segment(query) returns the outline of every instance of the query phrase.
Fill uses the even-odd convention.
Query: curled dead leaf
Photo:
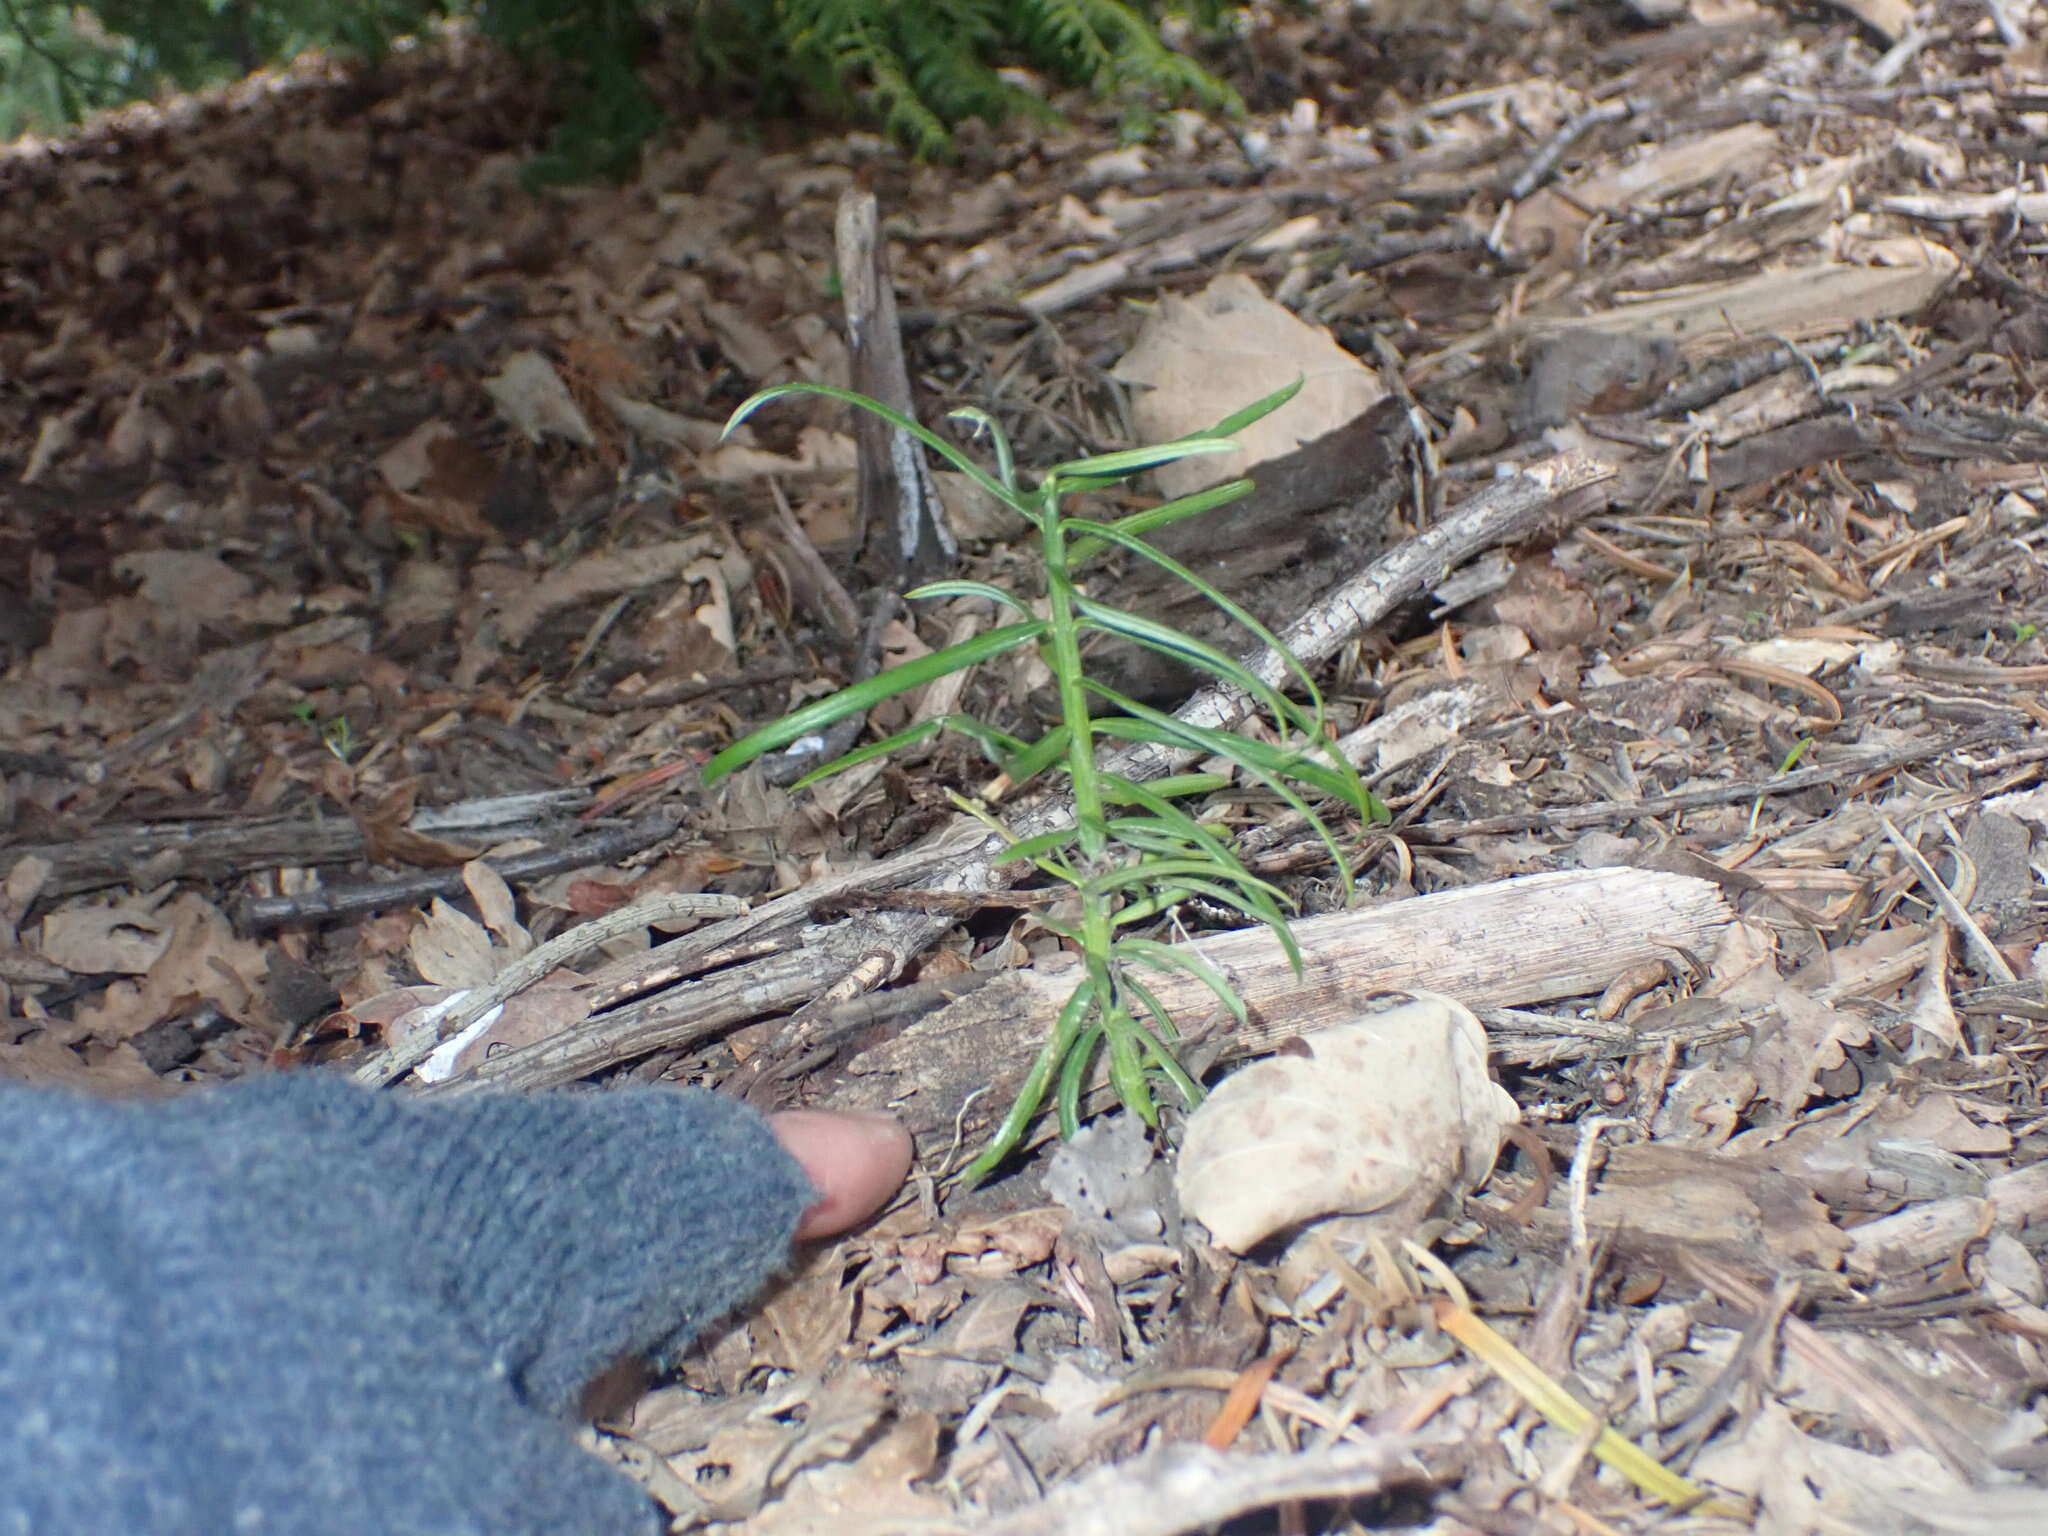
[[[1487,1076],[1484,1028],[1469,1010],[1447,997],[1413,993],[1396,1006],[1302,1038],[1310,1054],[1277,1056],[1253,1064],[1225,1080],[1191,1116],[1176,1174],[1183,1209],[1206,1225],[1219,1243],[1240,1254],[1286,1226],[1325,1215],[1383,1213],[1395,1227],[1411,1221],[1448,1192],[1470,1190],[1490,1172],[1505,1127],[1519,1120],[1514,1100]]]

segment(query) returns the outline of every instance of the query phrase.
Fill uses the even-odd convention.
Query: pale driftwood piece
[[[1480,1010],[1594,993],[1632,965],[1708,954],[1733,913],[1712,882],[1659,871],[1618,869],[1538,874],[1295,923],[1304,969],[1297,978],[1270,932],[1255,928],[1202,938],[1190,945],[1232,980],[1250,1010],[1249,1026],[1226,1025],[1224,1056],[1245,1055],[1355,1017],[1361,997],[1379,989],[1439,991]],[[823,1100],[834,1107],[896,1110],[919,1134],[971,1134],[1003,1113],[1075,980],[1074,974],[1026,970],[1001,975],[974,994],[911,1025],[899,1036],[847,1063]],[[1218,1014],[1216,999],[1199,981],[1178,972],[1147,973],[1147,983],[1187,1035]]]
[[[1995,1230],[2012,1231],[2048,1216],[2048,1163],[2036,1163],[1989,1179],[1982,1196],[1957,1196],[1918,1204],[1858,1226],[1849,1235],[1850,1245],[1844,1261],[1850,1272],[1865,1276],[1897,1275],[1952,1261],[1965,1246]]]
[[[652,999],[629,1019],[599,1014],[567,1035],[495,1057],[463,1081],[529,1087],[573,1080],[650,1052],[694,1042],[761,1013],[797,1008],[768,1056],[800,1055],[816,1044],[815,1018],[892,978],[955,923],[951,914],[889,912],[866,914],[807,932],[796,955],[776,950],[680,988],[677,997]],[[1306,663],[1320,659],[1441,579],[1444,573],[1483,549],[1527,536],[1553,514],[1560,499],[1612,475],[1610,465],[1574,452],[1539,463],[1476,494],[1437,525],[1384,555],[1281,634]],[[807,922],[813,905],[838,890],[878,889],[913,884],[955,891],[987,891],[1008,884],[1013,874],[992,862],[1005,843],[963,818],[882,869],[855,870],[674,942],[599,980],[603,1005],[686,977],[717,953],[773,942]],[[1179,716],[1227,730],[1246,717],[1251,702],[1234,690],[1215,686],[1195,695]],[[1178,771],[1193,756],[1145,744],[1110,755],[1109,768],[1139,781]],[[1009,826],[1021,837],[1056,827],[1072,815],[1065,796],[1049,796],[1014,813]],[[1256,674],[1277,681],[1287,672],[1279,657],[1266,651],[1249,663]]]
[[[858,449],[858,513],[863,544],[862,563],[886,591],[897,591],[950,569],[958,553],[945,524],[922,446],[909,434],[866,411],[854,411],[854,434]],[[836,256],[843,287],[852,387],[905,416],[916,415],[874,195],[852,188],[840,197],[835,220]]]
[[[1707,344],[1760,335],[1800,341],[1847,330],[1854,325],[1917,313],[1954,280],[1961,268],[1953,255],[1929,244],[1923,266],[1877,267],[1821,262],[1715,283],[1603,314],[1528,317],[1522,335],[1541,336],[1582,329],[1621,328],[1665,334],[1685,343]]]
[[[602,968],[592,978],[594,1008],[608,1008],[713,967],[731,965],[765,951],[791,947],[795,941],[790,935],[812,920],[813,909],[847,893],[878,891],[921,882],[960,860],[972,858],[990,839],[985,829],[963,817],[906,852],[870,864],[847,869],[755,908],[747,916],[720,923]]]
[[[431,1091],[457,1092],[474,1087],[525,1089],[558,1086],[658,1050],[679,1048],[716,1034],[742,1020],[792,1009],[817,1000],[827,984],[859,970],[872,954],[864,922],[848,921],[804,929],[813,902],[837,892],[906,882],[985,840],[971,824],[940,835],[912,853],[844,873],[631,958],[602,967],[592,975],[592,1008],[606,1009],[561,1035],[500,1054]],[[698,981],[685,979],[712,967],[726,967]]]
[[[1922,265],[1874,267],[1823,261],[1724,281],[1692,285],[1659,298],[1596,312],[1524,316],[1463,339],[1409,363],[1403,374],[1411,386],[1420,387],[1453,361],[1513,343],[1581,331],[1610,331],[1670,337],[1694,354],[1718,350],[1746,336],[1801,341],[1841,333],[1854,326],[1916,313],[1953,282],[1961,268],[1955,256],[1929,243]]]
[[[936,1536],[1182,1536],[1285,1501],[1359,1498],[1431,1479],[1413,1441],[1390,1437],[1362,1443],[1344,1442],[1324,1449],[1251,1455],[1221,1451],[1200,1444],[1168,1443],[1058,1485],[1039,1502],[991,1519],[964,1525],[943,1521],[896,1528]]]
[[[2048,224],[2048,193],[2027,193],[2017,186],[1993,192],[1972,192],[1962,191],[1892,195],[1875,199],[1880,208],[1912,218],[1935,222],[1973,222],[1994,219],[2006,219],[2036,225]]]

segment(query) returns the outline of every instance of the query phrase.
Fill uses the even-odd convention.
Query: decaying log
[[[1732,913],[1717,887],[1707,880],[1659,871],[1623,868],[1538,874],[1298,922],[1293,926],[1304,964],[1298,977],[1266,929],[1241,930],[1192,941],[1192,946],[1230,978],[1249,1007],[1249,1026],[1229,1025],[1222,1055],[1240,1057],[1357,1016],[1359,999],[1378,989],[1442,991],[1479,1010],[1594,993],[1632,965],[1663,960],[1684,967],[1709,954]],[[957,1124],[969,1137],[1001,1116],[1074,982],[1074,973],[1030,969],[1003,973],[971,995],[910,1025],[900,1035],[852,1059],[832,1079],[823,1101],[835,1108],[894,1110],[920,1135],[950,1135]],[[1147,972],[1147,981],[1186,1035],[1218,1011],[1214,996],[1191,976]]]

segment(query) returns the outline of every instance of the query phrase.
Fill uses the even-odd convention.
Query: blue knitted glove
[[[308,1072],[250,1081],[161,1103],[111,1104],[0,1085],[0,1534],[199,1536],[655,1532],[663,1523],[636,1486],[574,1446],[564,1426],[584,1385],[622,1355],[674,1350],[757,1288],[782,1260],[812,1188],[757,1114],[715,1094],[667,1090],[411,1101]]]

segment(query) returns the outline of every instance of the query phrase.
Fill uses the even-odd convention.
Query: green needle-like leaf
[[[1014,490],[999,481],[956,446],[913,419],[868,396],[837,386],[807,382],[798,382],[773,386],[756,393],[736,408],[725,424],[720,437],[726,436],[762,406],[788,396],[806,394],[835,400],[869,412],[922,442],[1002,504],[1024,511]]]
[[[1150,562],[1184,585],[1197,592],[1267,647],[1279,655],[1309,696],[1314,710],[1320,713],[1321,699],[1311,677],[1279,639],[1250,613],[1196,573],[1140,538],[1130,535],[1118,524],[1101,529],[1100,538],[1126,549]]]
[[[983,1151],[963,1169],[963,1183],[970,1189],[986,1177],[1021,1143],[1060,1063],[1076,1044],[1096,998],[1095,983],[1084,979],[1069,997],[1006,1116]]]
[[[975,597],[984,598],[1002,607],[1009,607],[1029,618],[1033,612],[1024,600],[1002,588],[983,582],[961,579],[948,579],[928,583],[906,593],[906,598],[915,600],[944,597]]]
[[[1069,558],[1076,566],[1100,554],[1110,531],[1120,532],[1135,538],[1153,530],[1217,508],[1241,498],[1254,488],[1249,478],[1240,478],[1180,498],[1107,524],[1076,518],[1064,519],[1064,525],[1070,537]]]
[[[1038,742],[1025,747],[1002,765],[1012,782],[1019,786],[1027,784],[1040,773],[1066,755],[1069,732],[1064,724],[1051,729]]]
[[[1159,445],[1117,451],[1055,465],[1048,476],[1063,482],[1119,480],[1144,471],[1191,457],[1236,451],[1240,446],[1226,437],[1197,437]]]
[[[1169,945],[1153,939],[1131,936],[1119,941],[1119,950],[1133,960],[1160,970],[1180,969],[1195,977],[1208,987],[1222,1005],[1242,1024],[1249,1024],[1248,1006],[1228,980],[1206,957],[1190,947]]]
[[[1188,1108],[1193,1109],[1205,1096],[1203,1090],[1186,1071],[1168,1042],[1174,1035],[1171,1018],[1157,997],[1141,983],[1125,973],[1119,984],[1131,995],[1139,999],[1155,1022],[1153,1028],[1138,1024],[1137,1041],[1140,1049],[1173,1084]]]
[[[1087,1029],[1069,1051],[1060,1076],[1057,1109],[1063,1138],[1070,1139],[1079,1132],[1081,1095],[1090,1068],[1104,1037],[1103,1027],[1098,1024]]]
[[[1305,385],[1305,377],[1298,378],[1227,417],[1206,435],[1217,437],[1232,437],[1254,423],[1277,410],[1295,397]]]
[[[998,421],[987,412],[977,407],[963,406],[948,412],[949,419],[964,421],[970,425],[988,434],[997,460],[997,476],[1003,486],[1014,495],[1016,490],[1016,477],[1012,447],[1008,436]]]
[[[865,711],[881,701],[999,655],[1039,637],[1044,631],[1044,622],[1035,620],[999,628],[908,662],[803,707],[731,744],[707,762],[701,773],[707,787],[726,774],[763,755],[823,729],[849,715]]]
[[[878,757],[885,756],[907,746],[937,734],[947,726],[946,718],[933,718],[913,725],[889,736],[857,748],[830,762],[813,769],[795,781],[791,788],[796,790],[805,788]]]
[[[1094,627],[1116,634],[1154,652],[1195,667],[1247,693],[1264,705],[1277,721],[1285,722],[1292,711],[1284,697],[1227,653],[1173,627],[1130,612],[1083,598],[1076,600],[1077,611]]]

